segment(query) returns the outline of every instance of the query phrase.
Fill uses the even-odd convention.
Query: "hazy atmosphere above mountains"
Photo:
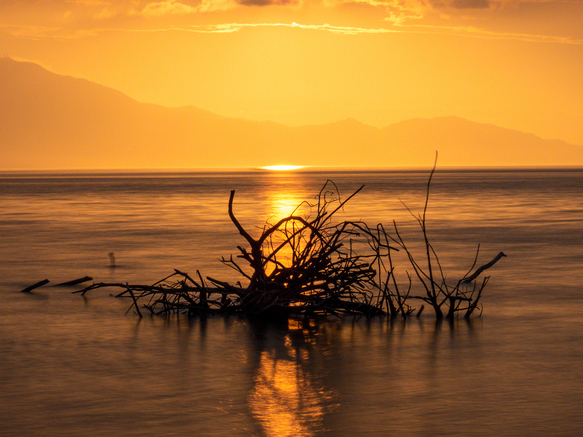
[[[324,0],[173,0],[153,1],[54,0],[0,2],[1,110],[2,147],[0,168],[185,167],[238,167],[274,164],[365,166],[428,165],[438,149],[442,165],[580,165],[581,152],[583,131],[583,0],[448,0],[444,1]]]

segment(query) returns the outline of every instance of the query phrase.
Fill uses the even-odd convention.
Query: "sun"
[[[286,171],[295,170],[303,168],[303,166],[291,165],[275,165],[271,166],[265,166],[260,168],[264,170],[279,171]]]

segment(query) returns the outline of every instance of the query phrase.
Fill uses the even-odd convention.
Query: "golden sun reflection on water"
[[[309,437],[314,435],[321,429],[325,408],[325,403],[330,397],[328,393],[314,382],[313,377],[301,364],[302,357],[296,356],[302,352],[294,351],[291,346],[289,336],[286,339],[285,347],[291,359],[276,358],[276,351],[263,351],[260,357],[254,389],[251,393],[249,401],[251,412],[263,429],[267,437],[297,436]]]
[[[275,225],[278,221],[292,215],[306,218],[309,211],[308,205],[302,204],[303,199],[283,190],[279,190],[274,192],[269,196],[270,212],[270,216],[268,221],[271,225]],[[271,242],[273,247],[279,246],[288,237],[303,226],[300,222],[291,221],[282,225],[277,232],[273,233]],[[293,247],[300,248],[302,244],[299,238],[295,238],[289,243],[284,245],[277,253],[275,259],[279,262],[286,266],[292,265],[292,259],[294,250]]]
[[[274,195],[269,197],[269,202],[271,206],[272,216],[271,221],[274,223],[281,219],[293,214],[296,215],[302,215],[303,208],[300,205],[299,209],[298,207],[301,201],[294,197],[289,195],[285,192],[278,191],[274,193]]]

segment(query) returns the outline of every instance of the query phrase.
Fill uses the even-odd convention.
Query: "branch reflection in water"
[[[260,347],[254,384],[248,401],[251,412],[267,437],[298,436],[311,437],[322,431],[324,418],[324,414],[330,411],[333,393],[317,380],[309,368],[310,350],[309,343],[314,340],[308,337],[311,333],[304,329],[301,322],[290,320],[286,332],[281,332],[280,336],[260,339]]]

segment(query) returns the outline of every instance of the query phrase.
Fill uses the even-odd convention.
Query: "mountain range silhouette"
[[[438,166],[490,167],[505,166],[583,166],[583,147],[556,140],[543,139],[531,134],[451,116],[428,119],[410,119],[382,128],[373,127],[352,119],[321,125],[291,126],[266,121],[260,122],[221,116],[192,106],[172,108],[137,101],[116,90],[82,79],[54,74],[36,64],[0,58],[0,170],[83,169],[214,168],[252,168],[269,165],[288,164],[322,167],[425,167],[433,164],[435,152],[439,152]]]

